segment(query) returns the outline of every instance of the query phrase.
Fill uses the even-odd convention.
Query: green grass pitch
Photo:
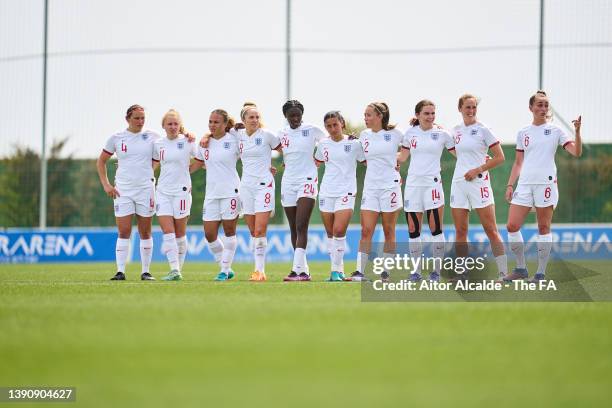
[[[359,283],[325,283],[328,263],[311,263],[315,283],[281,283],[289,264],[268,264],[268,283],[246,283],[251,265],[236,264],[237,281],[219,283],[211,281],[217,270],[210,264],[186,263],[183,282],[142,282],[138,279],[139,265],[133,263],[129,266],[127,282],[108,282],[114,271],[113,264],[76,264],[0,265],[0,386],[77,386],[77,401],[60,406],[107,407],[195,407],[250,406],[312,407],[325,406],[382,407],[400,406],[431,407],[576,407],[609,406],[612,395],[612,307],[610,302],[420,302],[374,303],[362,302]],[[153,264],[152,273],[159,279],[166,270],[166,264]],[[610,284],[608,267],[599,274],[603,283]]]

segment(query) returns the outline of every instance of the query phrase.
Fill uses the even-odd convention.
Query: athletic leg
[[[508,281],[516,279],[522,279],[527,277],[527,273],[524,249],[524,244],[522,235],[520,229],[531,208],[529,207],[510,203],[507,227],[508,235],[508,240],[510,248],[516,258],[516,266],[512,273],[504,280]]]
[[[537,239],[538,261],[538,268],[534,278],[534,282],[545,278],[546,269],[549,259],[552,246],[552,242],[551,225],[554,208],[552,205],[547,207],[536,207],[536,215],[538,226],[538,230],[539,234]]]
[[[498,230],[496,220],[494,203],[486,207],[476,209],[478,215],[484,230],[490,242],[492,250],[497,266],[499,275],[502,277],[506,275],[508,271],[507,268],[507,257],[505,253],[504,243]]]
[[[153,240],[151,235],[152,223],[152,217],[145,217],[137,214],[136,216],[138,229],[140,237],[140,252],[142,269],[141,270],[141,279],[146,280],[154,280],[150,274],[149,270],[152,258],[153,250]]]

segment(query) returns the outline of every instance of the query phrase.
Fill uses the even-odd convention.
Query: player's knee
[[[372,238],[374,232],[374,228],[370,227],[362,227],[361,232],[361,239],[364,240],[368,241],[369,240]]]
[[[266,233],[266,228],[262,227],[255,227],[253,231],[253,237],[264,237]]]
[[[518,223],[512,222],[509,221],[506,226],[507,231],[511,233],[512,233],[516,232],[520,230],[520,226]]]
[[[333,231],[333,236],[336,237],[342,237],[344,236],[346,232],[346,228],[342,227],[338,227],[334,226]]]
[[[300,235],[301,235],[306,232],[307,232],[308,226],[308,220],[298,220],[296,223],[296,232]]]
[[[436,236],[442,234],[443,232],[441,228],[442,227],[438,227],[431,230],[431,234],[432,236]]]
[[[395,239],[395,232],[394,228],[390,228],[383,228],[383,232],[385,240],[386,241],[394,241]]]
[[[497,226],[495,225],[485,225],[487,226],[483,226],[484,231],[487,236],[489,239],[489,241],[497,241],[498,234]]]
[[[465,226],[457,226],[456,224],[455,228],[456,232],[456,241],[462,242],[466,240],[467,240],[468,228]]]
[[[217,234],[212,232],[205,232],[205,237],[208,242],[212,242],[216,240],[217,238]]]
[[[236,234],[236,227],[234,226],[224,226],[223,228],[225,236],[232,236]]]
[[[541,235],[549,234],[551,230],[550,227],[550,225],[542,225],[538,224],[538,233]]]

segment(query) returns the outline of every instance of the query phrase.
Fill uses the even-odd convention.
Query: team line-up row
[[[516,266],[509,274],[504,246],[497,227],[489,171],[504,161],[503,151],[491,129],[477,119],[478,98],[469,94],[462,95],[457,104],[463,121],[449,131],[435,124],[435,104],[427,99],[416,104],[410,130],[402,132],[389,123],[390,115],[388,105],[380,101],[367,104],[364,113],[365,128],[356,139],[345,134],[345,121],[339,111],[329,111],[323,118],[326,133],[318,127],[301,122],[305,107],[297,100],[289,100],[281,107],[288,125],[277,133],[264,129],[258,106],[250,102],[244,103],[238,124],[221,108],[210,113],[208,133],[199,142],[185,130],[179,112],[170,109],[161,119],[166,138],[144,129],[145,111],[140,105],[132,105],[125,114],[128,128],[109,138],[97,162],[98,175],[105,191],[113,200],[118,232],[116,247],[117,272],[111,280],[124,280],[133,215],[137,217],[142,267],[141,280],[154,280],[149,271],[153,247],[151,235],[152,215],[157,214],[163,234],[162,251],[167,257],[171,271],[163,280],[182,280],[181,270],[186,254],[186,226],[191,207],[191,173],[201,168],[206,169],[206,186],[202,217],[205,235],[209,248],[220,268],[215,280],[224,281],[235,277],[231,268],[236,246],[236,225],[242,213],[252,236],[254,268],[249,281],[265,281],[266,233],[268,222],[274,210],[274,169],[271,165],[272,151],[277,150],[283,155],[284,169],[281,184],[281,202],[289,223],[294,251],[293,267],[283,281],[311,281],[306,257],[307,233],[311,214],[318,196],[321,215],[327,234],[331,266],[330,281],[364,281],[364,270],[377,221],[381,217],[384,236],[384,257],[393,257],[395,252],[395,231],[399,209],[403,206],[408,224],[410,257],[419,258],[423,251],[421,228],[425,222],[430,228],[433,258],[442,259],[444,255],[443,212],[445,201],[440,172],[441,155],[445,149],[457,159],[452,181],[450,203],[456,231],[456,256],[467,256],[468,211],[475,209],[490,241],[500,277],[506,281],[528,278],[523,240],[520,230],[529,211],[535,206],[538,228],[538,268],[533,280],[544,280],[552,243],[550,229],[553,212],[558,202],[557,175],[555,156],[558,145],[577,158],[582,154],[581,117],[574,120],[575,140],[550,121],[550,105],[546,92],[538,91],[528,99],[533,122],[519,131],[516,140],[516,156],[508,181],[505,196],[510,203],[507,225],[509,246],[516,258]],[[357,191],[356,170],[358,163],[366,165],[360,214],[361,230],[356,270],[348,278],[344,272],[345,234],[352,215]],[[113,155],[117,156],[118,166],[113,185],[108,178],[105,164]],[[409,159],[409,164],[402,196],[399,166]],[[440,270],[437,266],[427,277],[433,281],[440,281]],[[408,278],[413,281],[422,280],[421,270],[417,267]],[[317,168],[320,164],[326,167],[319,187]],[[161,168],[156,187],[153,171],[158,164]],[[242,161],[242,177],[236,170],[237,159]],[[456,279],[467,279],[467,273],[457,275]],[[381,279],[389,279],[388,272],[382,272]]]

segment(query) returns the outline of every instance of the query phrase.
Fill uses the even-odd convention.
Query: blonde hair
[[[185,131],[184,125],[180,115],[177,111],[173,109],[169,109],[164,115],[161,123],[163,128],[164,125],[167,118],[172,116],[176,117],[177,120],[179,124],[179,133],[184,135]]]
[[[211,114],[216,114],[221,115],[223,119],[225,124],[226,124],[225,128],[225,132],[228,132],[233,128],[235,124],[235,120],[231,117],[229,115],[226,110],[220,109],[216,109],[211,112]]]
[[[467,99],[473,99],[476,101],[476,105],[480,104],[479,103],[479,100],[476,96],[472,94],[466,93],[459,97],[458,104],[458,109],[461,109],[463,105]]]
[[[251,101],[248,101],[244,103],[240,113],[240,117],[243,122],[244,122],[246,115],[250,110],[254,110],[258,112],[259,114],[259,109],[255,103]],[[260,113],[259,128],[265,127],[264,126],[263,122],[261,119],[261,115]]]

